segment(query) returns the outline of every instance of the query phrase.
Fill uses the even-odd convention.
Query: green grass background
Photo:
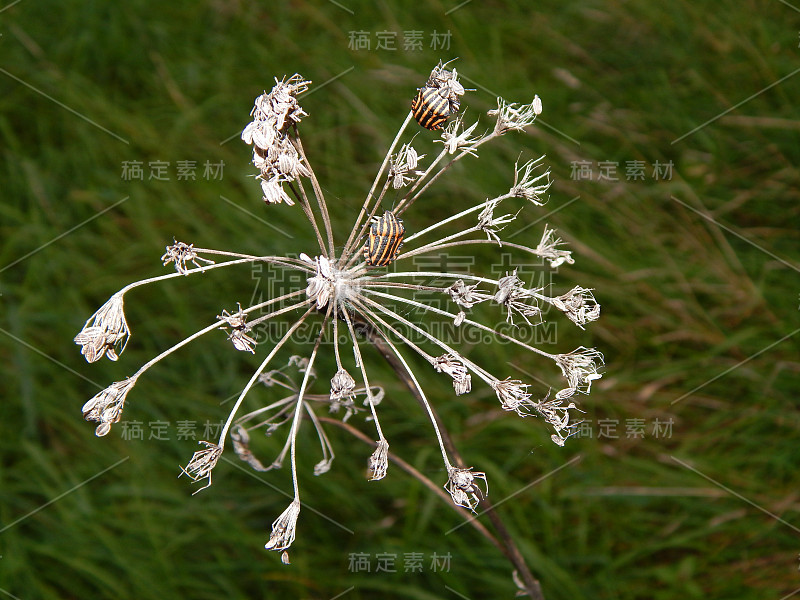
[[[246,123],[253,99],[278,77],[299,72],[317,84],[353,69],[304,100],[303,140],[334,209],[336,230],[345,232],[415,92],[436,60],[458,57],[457,69],[479,85],[465,100],[471,116],[492,107],[495,94],[520,102],[541,95],[544,124],[481,150],[481,159],[455,171],[412,210],[421,224],[506,189],[514,160],[546,153],[556,179],[548,206],[524,212],[528,223],[580,196],[546,219],[575,250],[576,265],[560,268],[553,286],[560,293],[578,283],[595,289],[604,315],[581,333],[560,319],[556,351],[594,345],[606,354],[606,374],[582,404],[588,420],[617,420],[617,438],[572,439],[564,449],[550,444],[545,424],[503,413],[484,389],[455,400],[447,383],[425,371],[425,385],[469,463],[487,472],[496,503],[578,456],[582,459],[516,495],[499,508],[548,599],[786,598],[800,590],[798,456],[800,204],[798,200],[800,11],[786,2],[680,1],[471,2],[448,14],[459,2],[341,2],[352,14],[333,3],[229,0],[119,3],[21,0],[0,14],[0,598],[131,598],[512,598],[509,563],[468,526],[445,535],[461,518],[396,467],[380,484],[364,481],[365,447],[337,430],[329,430],[338,455],[330,474],[314,478],[315,439],[303,437],[302,499],[319,512],[302,511],[290,567],[263,549],[273,519],[285,509],[290,483],[287,469],[256,478],[224,461],[216,468],[214,486],[198,495],[177,470],[197,448],[191,439],[124,441],[118,428],[101,440],[79,414],[85,399],[253,292],[250,270],[228,270],[136,290],[125,299],[133,336],[120,362],[87,365],[71,339],[91,313],[125,283],[165,272],[157,260],[173,236],[199,246],[262,254],[311,252],[313,243],[299,211],[261,204],[248,149],[235,135]],[[199,342],[150,371],[130,394],[125,419],[218,421],[227,415],[219,402],[240,390],[259,359],[237,353],[219,335]],[[393,449],[437,482],[444,480],[426,418],[393,375],[373,358],[373,371],[388,390],[381,414]],[[559,378],[550,365],[499,345],[471,352],[498,375],[521,376],[511,363],[556,386]],[[169,160],[171,181],[124,181],[122,162]],[[175,164],[181,160],[225,162],[223,180],[176,181]],[[569,178],[573,161],[617,162],[619,181],[579,181]],[[352,573],[348,556],[359,551],[372,557],[373,573]],[[410,29],[423,32],[423,51],[403,51],[401,35]],[[644,181],[625,181],[624,166],[637,159],[647,164]],[[378,553],[397,554],[396,573],[374,573]],[[368,31],[372,50],[348,49],[350,31]],[[395,51],[375,49],[380,30],[399,33]],[[671,180],[657,182],[651,175],[655,161],[675,164]],[[422,573],[403,573],[403,554],[424,555]],[[627,419],[645,419],[645,439],[625,437]],[[449,50],[429,48],[432,31],[451,33]],[[654,419],[673,422],[671,437],[650,435]],[[451,554],[449,571],[433,572],[431,554]],[[527,230],[535,246],[544,221]],[[122,460],[118,465],[68,494],[64,493]],[[278,235],[264,220],[295,237]]]

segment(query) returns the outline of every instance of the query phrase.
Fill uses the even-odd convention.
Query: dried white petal
[[[531,106],[532,106],[533,111],[537,116],[541,114],[542,112],[543,107],[542,106],[542,102],[539,96],[535,95],[534,99]]]

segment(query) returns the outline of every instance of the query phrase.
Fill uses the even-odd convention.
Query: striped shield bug
[[[411,105],[412,113],[417,122],[423,127],[430,130],[435,130],[440,129],[451,114],[451,103],[447,88],[440,88],[426,87],[419,90]]]
[[[386,211],[383,216],[375,219],[370,228],[367,241],[364,248],[364,257],[367,264],[371,266],[381,267],[390,264],[396,257],[402,244],[404,236],[404,228],[401,220],[396,217],[392,211]]]

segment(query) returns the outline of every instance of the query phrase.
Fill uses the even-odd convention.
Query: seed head
[[[561,311],[572,321],[582,329],[586,323],[594,321],[599,318],[601,306],[596,302],[591,290],[580,286],[576,286],[567,293],[552,299],[552,304]]]
[[[351,400],[356,397],[354,391],[356,386],[354,378],[344,369],[340,368],[331,380],[331,385],[330,398],[332,401]]]
[[[501,98],[497,97],[498,108],[487,112],[488,115],[496,117],[496,122],[494,131],[498,135],[502,135],[512,130],[522,131],[526,127],[533,123],[542,110],[541,100],[536,95],[531,104],[521,105],[514,103],[509,103]]]
[[[130,336],[130,332],[125,318],[122,293],[118,293],[113,296],[88,319],[82,329],[74,338],[75,343],[81,345],[81,352],[89,363],[98,362],[104,355],[113,361],[118,360],[118,355],[123,352]]]
[[[487,239],[494,239],[502,247],[501,241],[497,233],[500,231],[509,223],[513,221],[519,213],[519,211],[515,214],[506,214],[495,218],[493,213],[500,201],[498,198],[487,200],[484,210],[479,215],[479,219],[478,228],[482,231],[487,234]]]
[[[535,205],[541,206],[546,202],[546,198],[543,199],[544,194],[548,191],[551,185],[550,174],[549,168],[540,173],[534,173],[534,169],[541,167],[541,162],[544,157],[540,157],[539,159],[527,161],[520,169],[515,163],[515,174],[514,183],[510,190],[510,194],[515,197],[527,199]]]
[[[136,378],[127,378],[122,381],[115,382],[97,394],[83,405],[82,412],[85,420],[101,423],[97,426],[95,433],[99,438],[108,434],[112,424],[119,421],[123,410],[126,396],[135,384]]]
[[[377,442],[377,447],[368,460],[368,479],[372,481],[383,479],[386,475],[388,467],[388,453],[389,445],[387,441],[382,439]]]
[[[196,268],[202,267],[197,261],[201,261],[207,264],[214,264],[214,261],[198,256],[194,248],[194,244],[188,244],[174,240],[174,244],[166,247],[166,252],[161,258],[164,266],[168,265],[170,262],[174,262],[176,271],[185,275],[188,275],[190,271],[185,264],[190,261]]]
[[[181,474],[185,474],[195,482],[204,479],[208,480],[206,485],[194,492],[195,494],[210,486],[212,482],[212,470],[216,465],[223,451],[223,446],[206,441],[197,442],[206,447],[194,453],[187,466],[181,468]]]
[[[561,250],[556,247],[563,243],[561,239],[555,237],[555,229],[551,229],[546,225],[542,238],[535,250],[535,253],[545,259],[550,261],[551,268],[558,268],[562,263],[574,264],[574,260],[571,256],[571,251]]]
[[[517,412],[522,417],[529,416],[531,404],[530,400],[531,394],[527,392],[529,385],[523,383],[519,380],[512,380],[508,378],[502,381],[498,380],[491,384],[504,410]]]
[[[437,372],[444,372],[452,377],[456,395],[462,395],[471,391],[471,376],[463,363],[461,358],[453,354],[446,354],[434,359],[433,365]]]
[[[452,498],[454,503],[458,506],[467,508],[474,513],[476,507],[479,503],[488,493],[488,485],[486,474],[482,472],[473,472],[472,468],[464,469],[453,467],[448,468],[448,483],[444,486]],[[485,491],[477,485],[476,480],[484,480]]]
[[[589,393],[592,381],[602,378],[602,374],[598,373],[598,369],[604,364],[602,353],[594,349],[588,349],[584,347],[579,348],[567,354],[561,354],[556,356],[556,364],[560,367],[563,374],[569,383],[569,387],[577,390],[582,393]]]
[[[288,549],[295,539],[296,533],[296,525],[300,510],[300,502],[295,498],[287,508],[273,523],[269,541],[265,544],[265,548],[269,550],[282,551]]]
[[[255,353],[256,340],[247,334],[250,329],[246,323],[247,317],[246,313],[242,310],[241,305],[237,302],[238,311],[234,313],[230,313],[226,310],[222,310],[222,315],[217,315],[217,318],[227,324],[219,327],[224,330],[229,330],[228,334],[228,338],[232,343],[236,350]]]

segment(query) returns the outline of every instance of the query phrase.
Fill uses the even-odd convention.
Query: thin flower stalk
[[[305,189],[299,181],[297,188],[291,183],[289,184],[289,188],[298,199],[298,201],[314,231],[320,250],[324,256],[328,257],[328,251],[324,241],[308,198],[306,194]]]
[[[322,324],[316,342],[309,359],[309,367],[305,372],[298,394],[292,425],[289,435],[291,442],[291,472],[295,497],[295,501],[299,501],[299,485],[297,479],[296,446],[296,439],[299,428],[301,416],[304,405],[303,399],[308,383],[311,372],[311,368],[316,358],[321,341],[324,336],[325,327],[330,316],[330,311]]]
[[[372,414],[378,436],[379,451],[384,444],[388,450],[388,443],[383,433],[377,413],[370,386],[369,380],[357,336],[351,318],[345,310],[343,315],[348,327],[353,345],[353,349],[357,364],[362,376],[364,387],[367,391],[367,396],[368,404]]]
[[[468,319],[464,319],[464,323],[493,334],[500,338],[515,344],[529,351],[551,359],[555,361],[558,355],[554,355],[527,344],[513,337],[503,333],[481,323]],[[376,290],[365,288],[364,292],[367,294],[378,296],[397,301],[428,311],[453,318],[457,316],[452,313],[404,297],[385,294]]]
[[[408,364],[403,356],[381,328],[376,328],[386,344],[390,347],[392,351],[404,367],[406,373],[412,381],[416,390],[422,399],[422,401],[435,432],[446,470],[453,468],[447,455],[437,421],[430,407],[428,400],[413,371]]]
[[[137,378],[143,374],[148,369],[176,351],[202,336],[210,332],[220,328],[220,322],[217,320],[184,339],[143,364],[132,377]],[[287,299],[298,296],[301,292],[298,291],[251,306],[242,312],[252,312]],[[292,311],[308,303],[304,301],[276,311],[265,316],[264,318],[272,318]]]
[[[386,315],[390,316],[424,337],[429,341],[438,346],[446,352],[458,356],[476,374],[489,384],[496,380],[492,375],[473,362],[459,355],[456,350],[446,343],[411,321],[381,304],[365,297],[363,301]],[[371,316],[383,324],[394,333],[403,339],[406,344],[415,349],[415,347],[408,338],[382,320],[373,313]],[[422,356],[429,356],[423,352]]]
[[[295,138],[293,141],[308,170],[314,193],[318,203],[326,232],[326,237],[328,244],[328,256],[334,256],[334,242],[331,222],[325,198],[314,171],[305,153],[299,133],[295,124],[294,128]],[[325,248],[321,248],[324,254]]]
[[[352,244],[364,232],[357,234],[361,229],[360,225],[369,208],[370,201],[373,199],[373,195],[386,169],[392,155],[403,134],[413,118],[412,114],[410,111],[406,117],[391,144],[381,165],[370,189],[366,196],[364,203],[347,240],[342,251],[342,258],[346,259],[353,250]]]
[[[480,221],[479,223],[459,232],[449,235],[409,251],[403,253],[403,258],[406,259],[419,255],[440,250],[451,245],[447,243],[469,234],[485,230]],[[488,203],[497,203],[502,200],[512,196],[508,195],[504,195],[491,200],[465,212],[473,212],[479,208],[486,208]],[[427,230],[432,230],[433,226]]]
[[[301,316],[275,345],[251,377],[237,399],[221,431],[219,438],[219,445],[224,447],[224,441],[235,416],[245,397],[252,387],[258,378],[283,345],[290,339],[292,334],[300,327],[313,310],[312,306]],[[308,304],[307,300],[304,304]]]

